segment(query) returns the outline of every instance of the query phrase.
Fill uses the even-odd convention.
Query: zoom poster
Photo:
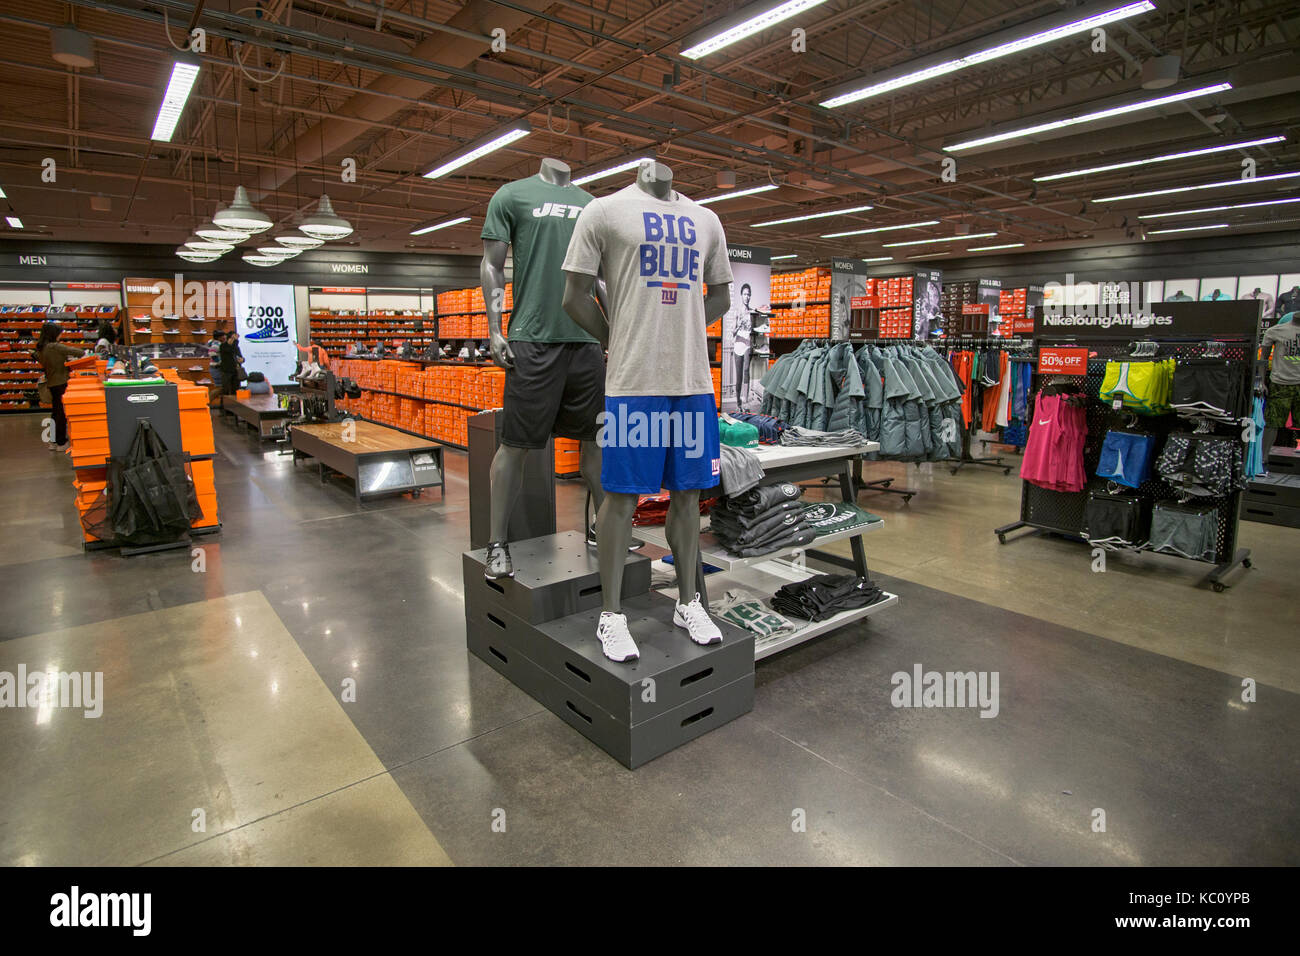
[[[289,384],[297,362],[296,334],[297,326],[294,290],[293,285],[276,285],[253,282],[233,284],[233,299],[235,315],[234,327],[239,336],[239,347],[243,355],[245,372],[261,371],[272,385]]]

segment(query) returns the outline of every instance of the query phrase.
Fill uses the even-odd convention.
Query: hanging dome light
[[[183,245],[190,249],[202,252],[209,252],[220,254],[232,250],[235,246],[231,242],[200,238],[196,235],[186,240]]]
[[[177,256],[187,261],[199,263],[211,262],[220,258],[220,253],[213,251],[203,251],[197,250],[183,246],[179,246],[176,251]]]
[[[299,233],[290,233],[275,237],[275,241],[287,247],[304,250],[318,247],[324,244],[324,240]]]
[[[246,240],[250,237],[251,233],[241,230],[234,230],[212,225],[205,225],[195,229],[195,234],[201,238],[233,245]]]
[[[352,224],[336,214],[328,196],[323,194],[319,202],[316,212],[303,219],[299,226],[300,231],[311,237],[327,241],[345,238],[353,232]]]
[[[253,206],[250,201],[245,187],[239,186],[236,190],[234,199],[230,206],[218,209],[213,218],[215,224],[224,228],[251,234],[259,233],[271,228],[273,223],[267,215]]]
[[[282,257],[271,257],[249,253],[242,256],[243,261],[256,266],[265,267],[273,266],[285,261]]]
[[[301,250],[283,246],[275,245],[266,245],[257,247],[257,254],[264,256],[285,259],[291,258],[299,254]]]

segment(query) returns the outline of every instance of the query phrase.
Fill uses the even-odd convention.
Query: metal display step
[[[685,629],[673,625],[674,600],[655,592],[624,599],[621,605],[641,658],[624,664],[606,659],[596,636],[600,608],[539,624],[530,624],[500,608],[479,608],[467,617],[467,628],[491,636],[496,647],[523,655],[571,689],[588,697],[599,707],[634,725],[741,678],[754,679],[754,638],[744,630],[715,619],[723,633],[723,642],[703,647],[691,641]]]
[[[515,577],[490,581],[485,578],[486,550],[480,549],[463,552],[463,576],[467,619],[473,609],[499,607],[534,625],[602,606],[602,594],[596,550],[586,544],[585,534],[575,530],[509,543]],[[636,553],[628,554],[623,581],[623,595],[629,598],[649,591],[651,559]]]
[[[634,769],[752,710],[754,697],[753,675],[739,679],[637,724],[628,724],[617,715],[607,712],[584,694],[578,693],[522,654],[502,649],[492,634],[471,626],[467,631],[467,643],[472,652],[563,720],[629,769]]]
[[[1241,500],[1240,519],[1300,528],[1300,473],[1286,473],[1278,472],[1250,480]]]

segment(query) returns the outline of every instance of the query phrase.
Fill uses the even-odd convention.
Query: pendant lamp
[[[251,204],[245,187],[239,186],[236,190],[234,199],[230,206],[219,209],[213,217],[213,221],[217,226],[251,234],[259,233],[271,228],[273,224],[271,218]]]
[[[324,240],[299,233],[290,233],[275,237],[275,241],[287,247],[304,250],[318,247],[324,244]]]
[[[183,246],[179,246],[175,252],[178,257],[190,262],[203,263],[215,261],[220,257],[221,253],[213,251],[203,251],[197,250]]]
[[[234,249],[235,243],[201,238],[194,234],[182,244],[187,248],[201,252],[210,252],[220,254]]]
[[[250,237],[251,233],[245,231],[228,229],[214,225],[205,225],[195,229],[195,234],[201,238],[225,243],[233,245],[245,241]]]
[[[316,212],[303,219],[298,228],[308,236],[327,241],[345,238],[353,232],[352,224],[336,214],[327,195],[322,194]]]
[[[243,261],[256,266],[264,267],[268,267],[276,265],[284,261],[284,258],[265,256],[249,253],[242,256]]]

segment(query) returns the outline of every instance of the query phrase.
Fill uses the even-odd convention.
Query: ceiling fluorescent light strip
[[[940,221],[931,220],[913,223],[869,228],[823,235],[819,238],[836,238],[912,228],[919,228],[938,225]]]
[[[1192,191],[1239,186],[1290,178],[1300,177],[1300,170],[1284,173],[1248,178],[1239,178],[1190,186],[1185,186],[1098,198],[1090,200],[1095,203],[1122,201]]]
[[[1040,19],[1013,29],[1029,29],[1033,31],[979,51],[959,56],[916,70],[909,71],[836,96],[820,103],[822,107],[830,109],[877,96],[974,66],[1050,43],[1155,9],[1155,5],[1149,0],[1140,0],[1118,6],[1111,6],[1087,17],[1072,19],[1065,23],[1041,29],[1047,23],[1059,19],[1060,15]]]
[[[16,216],[6,216],[6,221],[11,228],[18,229],[23,229],[24,226],[20,218]]]
[[[1229,228],[1229,224],[1222,223],[1217,224],[1187,227],[1182,227],[1153,230],[1148,231],[1147,236],[1153,235],[1177,233],[1218,229]]]
[[[1139,215],[1138,219],[1149,219],[1170,218],[1208,213],[1295,203],[1300,202],[1300,197],[1288,198],[1199,208],[1195,209]]]
[[[1096,121],[1232,89],[1231,83],[1225,81],[1172,94],[1133,102],[1089,113],[1081,114],[944,146],[943,151],[955,152],[1014,139],[1035,135],[1041,133]]]
[[[680,51],[681,55],[689,59],[698,59],[819,5],[826,0],[788,0],[755,13],[749,13],[754,8],[746,8],[737,15],[744,19],[715,33],[717,23],[694,35],[703,38]],[[721,22],[733,22],[733,17]]]
[[[408,233],[412,236],[419,236],[444,228],[460,224],[469,221],[471,217],[467,216],[461,216],[439,223],[422,226]]]
[[[968,247],[967,252],[982,251],[987,251],[1014,248],[1022,247],[1026,244],[1020,241],[1015,243],[1000,244],[975,247]]]
[[[1277,135],[1268,137],[1155,156],[1143,159],[1057,173],[1033,178],[1034,182],[1043,182],[1113,171],[1156,163],[1181,159],[1275,143],[1285,141],[1285,135]]]
[[[183,111],[200,71],[200,63],[186,59],[176,59],[168,85],[158,112],[150,140],[170,142]]]
[[[482,138],[423,174],[424,178],[436,179],[473,162],[528,135],[532,129],[527,122],[520,122]]]
[[[927,259],[937,257],[947,256],[951,254],[950,252],[930,252],[906,257],[909,259]]]
[[[586,173],[579,177],[572,180],[572,184],[579,186],[634,168],[638,167],[643,163],[653,161],[653,157],[649,155],[640,155],[611,166],[602,168],[590,173]]]
[[[706,205],[714,202],[751,195],[768,191],[778,188],[777,184],[764,184],[764,185],[737,190],[696,200],[694,201],[700,205]]]
[[[891,248],[942,242],[957,242],[980,238],[987,238],[997,236],[998,232],[986,232],[982,233],[972,233],[965,235],[960,235],[901,241],[882,244],[886,248]]]
[[[881,257],[864,258],[860,260],[865,263],[869,263],[888,262],[893,261],[893,257],[887,256]]]
[[[843,209],[809,214],[753,224],[752,228],[759,228],[792,223],[868,211],[876,208],[870,204]]]
[[[6,199],[7,195],[2,187],[0,187],[0,199]]]
[[[797,258],[797,254],[783,254],[781,255],[775,255],[770,257],[771,261],[790,259]]]

